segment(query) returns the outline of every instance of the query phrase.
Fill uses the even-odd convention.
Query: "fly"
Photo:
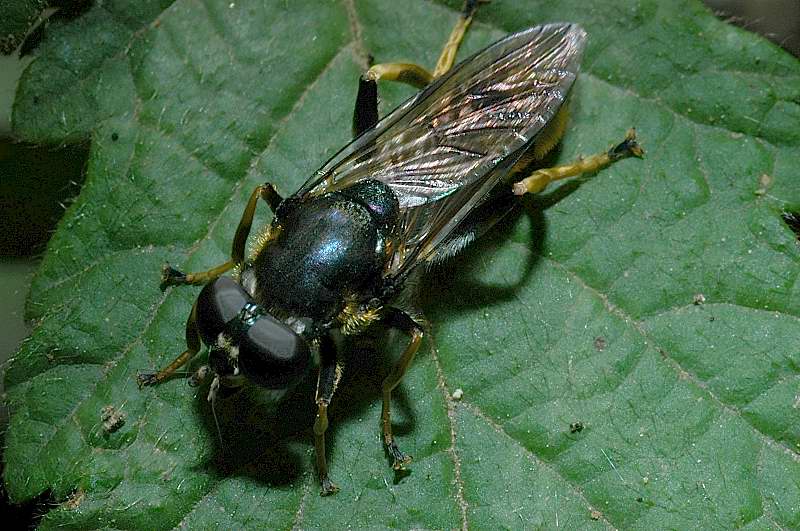
[[[138,375],[139,386],[158,384],[171,376],[207,345],[209,361],[190,380],[196,383],[207,375],[212,378],[208,399],[213,403],[221,387],[237,387],[247,382],[277,392],[288,390],[308,373],[312,358],[319,357],[314,430],[317,469],[323,496],[339,490],[329,475],[324,448],[329,406],[343,371],[330,333],[358,334],[379,320],[408,333],[407,347],[382,384],[382,439],[397,471],[407,466],[412,458],[400,449],[393,434],[390,413],[391,395],[412,362],[428,327],[412,301],[416,277],[430,265],[451,257],[473,241],[518,204],[517,196],[542,191],[551,181],[598,170],[620,159],[644,154],[630,130],[623,142],[606,151],[570,164],[523,173],[553,149],[563,135],[567,123],[566,102],[575,79],[587,35],[579,26],[569,23],[546,24],[509,35],[453,67],[455,55],[480,1],[468,0],[433,72],[409,63],[376,63],[360,78],[353,119],[354,140],[337,153],[293,195],[283,198],[269,182],[253,190],[234,236],[230,260],[206,271],[186,274],[165,265],[161,285],[204,285],[186,323],[186,351],[160,371]],[[414,85],[422,90],[379,121],[377,81],[396,81]],[[260,232],[249,256],[245,251],[256,207],[261,199],[273,210],[273,221]]]

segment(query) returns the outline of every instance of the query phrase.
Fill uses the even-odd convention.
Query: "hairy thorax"
[[[264,246],[242,270],[242,282],[258,302],[277,314],[310,318],[320,321],[331,320],[354,297],[366,299],[379,287],[384,255],[383,250],[385,243],[378,224],[366,206],[334,192],[298,205],[275,220],[270,230],[270,236]]]

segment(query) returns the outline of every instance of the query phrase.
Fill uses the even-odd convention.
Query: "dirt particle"
[[[761,196],[766,194],[773,181],[773,177],[765,173],[759,176],[758,181],[758,188],[754,191],[755,195]]]
[[[85,491],[81,488],[79,488],[61,505],[68,510],[75,510],[80,507],[85,498]]]
[[[594,339],[593,345],[594,343],[594,348],[599,352],[600,352],[604,351],[607,345],[607,342],[605,338],[601,336],[599,336]]]
[[[113,433],[123,426],[125,422],[126,416],[124,412],[117,410],[113,405],[108,405],[102,408],[100,417],[104,432],[108,434]]]

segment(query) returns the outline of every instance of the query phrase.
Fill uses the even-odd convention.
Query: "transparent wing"
[[[329,160],[298,192],[298,196],[315,195],[345,188],[366,179],[379,180],[391,187],[398,197],[402,213],[400,244],[388,266],[387,275],[398,275],[432,256],[435,250],[508,171],[560,108],[576,76],[586,34],[577,24],[557,23],[535,27],[506,37],[461,63],[403,104]]]

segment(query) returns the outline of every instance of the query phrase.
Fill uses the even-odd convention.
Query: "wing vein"
[[[408,274],[415,266],[435,257],[438,247],[456,235],[455,231],[472,209],[486,201],[486,197],[505,184],[503,179],[519,156],[529,148],[565,100],[576,77],[585,39],[584,31],[575,24],[555,23],[528,29],[508,36],[460,63],[400,106],[330,159],[295,195],[301,199],[343,189],[365,180],[374,179],[385,183],[397,194],[401,210],[400,229],[395,254],[387,260],[386,276],[398,277]]]

